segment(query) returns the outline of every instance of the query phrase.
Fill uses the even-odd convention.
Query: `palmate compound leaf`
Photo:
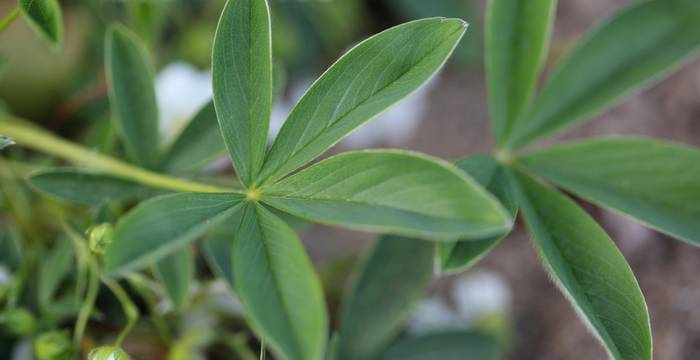
[[[655,140],[639,138],[611,138],[586,140],[545,149],[524,156],[517,161],[533,172],[562,187],[602,206],[617,210],[669,235],[700,245],[700,150],[688,146]]]
[[[528,107],[548,49],[549,39],[557,1],[553,0],[512,0],[506,1],[492,0],[488,2],[486,40],[486,65],[492,124],[496,141],[500,144],[506,136],[513,123]]]
[[[255,330],[261,334],[263,340],[281,359],[296,360],[318,360],[322,359],[327,338],[328,317],[321,284],[309,259],[296,233],[282,220],[261,205],[251,203],[245,206],[233,247],[233,269],[235,289],[245,310],[246,315]]]
[[[144,202],[121,219],[115,229],[113,242],[107,251],[105,258],[105,271],[112,273],[118,273],[143,267],[150,263],[159,260],[181,248],[204,233],[211,227],[227,219],[242,206],[244,199],[243,195],[235,193],[180,193],[176,194],[160,196]]]
[[[19,0],[18,2],[21,9],[32,29],[44,38],[48,40],[56,47],[61,47],[63,40],[63,21],[61,9],[58,0]]]
[[[466,23],[457,19],[432,18],[407,23],[387,30],[360,43],[341,58],[322,75],[298,103],[285,123],[269,152],[259,178],[258,184],[274,182],[317,157],[352,131],[417,89],[426,82],[441,68],[456,46],[466,30]]]
[[[512,227],[512,220],[496,199],[469,177],[449,164],[423,155],[400,151],[361,151],[345,153],[329,158],[275,184],[262,188],[262,202],[299,217],[328,224],[340,225],[352,228],[434,240],[476,239],[505,233]]]
[[[457,167],[473,178],[497,198],[514,219],[517,214],[517,204],[511,183],[506,171],[492,156],[478,156],[464,159],[456,163]],[[440,271],[447,273],[454,273],[463,271],[472,266],[503,240],[509,233],[505,233],[500,235],[490,236],[480,239],[438,244],[438,252]]]
[[[512,147],[520,147],[535,139],[557,131],[591,117],[625,95],[660,78],[697,51],[700,43],[700,0],[651,0],[636,2],[601,25],[576,47],[555,71],[533,103],[530,111],[517,120],[506,143]]]
[[[114,25],[108,30],[105,46],[106,68],[110,102],[115,126],[125,146],[127,154],[130,160],[143,167],[154,170],[159,164],[159,147],[158,114],[152,69],[145,48],[138,38],[128,29],[120,25]]]
[[[384,348],[398,335],[399,329],[414,305],[427,289],[433,274],[434,244],[429,242],[392,236],[383,236],[377,242],[365,260],[354,282],[354,286],[343,303],[343,311],[336,352],[336,360],[351,360],[371,359]]]
[[[252,185],[263,163],[267,142],[272,102],[272,74],[270,18],[267,0],[228,0],[219,21],[213,47],[213,60],[212,65],[214,101],[219,122],[224,140],[241,182],[248,186]]]
[[[643,296],[632,271],[622,255],[603,229],[582,209],[572,200],[524,175],[517,175],[516,195],[533,240],[545,266],[566,296],[605,347],[612,358],[618,360],[647,360],[652,358],[652,347],[650,323],[647,309]]]

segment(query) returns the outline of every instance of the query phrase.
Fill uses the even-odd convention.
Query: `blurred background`
[[[162,134],[171,140],[198,109],[211,97],[210,48],[223,0],[64,0],[65,44],[60,52],[51,49],[19,20],[0,34],[0,107],[31,120],[57,134],[109,153],[118,145],[110,129],[103,60],[103,42],[106,25],[114,21],[124,22],[147,42],[157,74],[156,83]],[[273,45],[277,99],[273,111],[272,137],[300,96],[316,77],[346,50],[369,35],[405,21],[432,16],[461,17],[470,23],[469,31],[446,69],[430,84],[342,142],[332,152],[351,149],[387,147],[417,150],[452,161],[491,150],[483,61],[484,0],[271,0],[273,19]],[[471,328],[495,332],[507,342],[507,359],[604,359],[606,355],[544,272],[522,227],[467,273],[437,279],[414,313],[405,331],[423,333],[440,329]],[[587,205],[617,243],[633,268],[648,302],[653,327],[655,359],[700,359],[700,287],[700,250],[647,229],[620,216]],[[596,135],[632,134],[659,137],[700,146],[700,60],[687,64],[662,83],[635,95],[595,120],[548,141]],[[331,308],[336,307],[354,263],[371,243],[373,235],[308,224],[300,233],[325,282]],[[593,26],[632,0],[559,0],[548,69]],[[124,346],[138,358],[162,358],[145,337],[141,344],[133,340]],[[0,220],[16,216],[11,196],[4,195],[0,208]],[[183,326],[197,327],[209,324],[194,310],[183,318]],[[34,198],[21,182],[3,182],[6,194],[12,185]],[[15,1],[1,0],[0,17],[9,12]],[[2,349],[0,358],[5,358],[12,350]]]

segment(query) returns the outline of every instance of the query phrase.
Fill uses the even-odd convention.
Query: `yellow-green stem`
[[[116,281],[103,275],[102,281],[113,293],[121,305],[126,317],[127,323],[119,335],[114,344],[115,347],[120,347],[123,341],[130,332],[138,319],[139,315],[139,312],[137,308],[121,285]]]
[[[61,158],[76,165],[83,166],[90,169],[127,179],[152,187],[176,191],[193,192],[236,192],[232,189],[183,180],[155,173],[144,169],[96,152],[62,139],[46,131],[18,119],[12,119],[0,114],[0,134],[11,137],[18,144],[49,155]]]
[[[20,12],[20,7],[16,6],[13,10],[0,20],[0,32],[4,31],[18,16]]]

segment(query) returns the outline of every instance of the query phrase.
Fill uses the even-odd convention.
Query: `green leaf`
[[[235,288],[249,320],[265,342],[274,350],[281,359],[298,360],[317,360],[323,357],[325,344],[327,340],[328,322],[324,298],[319,279],[300,241],[294,231],[285,223],[261,205],[249,204],[245,208],[234,244],[233,255],[233,269],[235,280]]]
[[[376,358],[378,360],[426,360],[430,359],[451,360],[496,360],[501,358],[501,348],[498,342],[493,336],[467,331],[452,331],[425,335],[417,337],[406,337],[398,341]]]
[[[32,29],[41,36],[49,41],[57,48],[62,46],[63,40],[63,20],[60,6],[57,0],[19,0],[19,5],[27,21]]]
[[[396,151],[362,151],[341,154],[320,162],[263,190],[263,202],[294,215],[323,223],[341,225],[359,229],[374,230],[399,235],[440,240],[455,240],[462,237],[471,239],[501,234],[510,229],[512,221],[497,201],[474,181],[451,165],[435,159],[413,153]]]
[[[477,156],[459,161],[456,165],[467,174],[471,176],[489,191],[501,202],[512,218],[517,216],[517,204],[513,190],[506,172],[496,160],[489,156]],[[461,272],[472,266],[503,240],[509,233],[486,237],[479,239],[464,241],[438,244],[438,254],[440,261],[441,272],[452,273]]]
[[[202,244],[204,254],[208,264],[212,272],[225,279],[232,288],[234,279],[233,274],[232,256],[233,240],[238,228],[230,224],[240,224],[241,221],[242,211],[239,211],[232,215],[230,219],[225,220],[223,224],[215,227],[210,230]]]
[[[213,76],[214,102],[224,140],[239,177],[244,185],[253,184],[263,163],[267,142],[272,100],[272,74],[270,17],[267,0],[229,0],[222,13],[214,39],[212,68]]]
[[[660,78],[695,53],[700,44],[700,2],[693,0],[655,0],[638,2],[614,16],[603,24],[567,56],[566,60],[557,68],[534,103],[530,112],[517,121],[508,140],[509,145],[518,147],[538,138],[592,117],[620,98]]]
[[[0,265],[5,266],[7,270],[14,272],[20,269],[22,262],[22,253],[19,240],[14,229],[10,226],[5,226],[0,232]]]
[[[6,148],[15,144],[15,143],[12,139],[5,136],[0,135],[0,150],[2,150]]]
[[[499,144],[507,135],[510,128],[515,121],[528,107],[547,53],[556,4],[556,0],[533,1],[529,0],[511,0],[509,1],[489,1],[487,14],[486,49],[486,64],[492,122],[496,139]]]
[[[189,292],[192,281],[194,277],[195,267],[193,255],[189,248],[183,248],[160,260],[156,264],[156,272],[167,294],[177,309],[183,308],[187,303],[189,299]]]
[[[687,146],[654,140],[634,138],[588,140],[554,147],[526,155],[517,161],[527,168],[560,186],[602,206],[609,207],[635,218],[656,229],[700,246],[700,200],[700,158],[700,150]]]
[[[38,290],[38,297],[39,303],[44,309],[51,305],[52,300],[61,283],[72,269],[74,262],[73,245],[69,239],[61,239],[51,250],[48,255],[40,264]]]
[[[273,182],[297,169],[315,158],[355,129],[414,91],[426,82],[440,69],[466,31],[466,23],[457,19],[432,18],[408,23],[392,28],[370,38],[353,48],[328,70],[308,91],[296,106],[282,128],[269,153],[258,182]]]
[[[196,115],[178,137],[165,156],[163,168],[167,171],[173,173],[184,173],[197,171],[227,153],[219,127],[213,102],[208,102]]]
[[[649,318],[643,296],[632,271],[622,255],[603,229],[583,210],[564,195],[548,188],[525,176],[518,176],[520,187],[517,191],[517,197],[535,245],[545,265],[563,292],[604,345],[613,359],[643,360],[652,358],[652,345]]]
[[[118,25],[111,27],[107,33],[105,53],[106,59],[106,71],[109,90],[109,97],[115,123],[130,159],[141,166],[151,169],[157,167],[159,160],[159,147],[158,112],[154,86],[153,71],[145,48],[138,38],[125,27]]]
[[[433,272],[434,245],[429,242],[391,236],[387,236],[380,239],[365,261],[357,277],[352,291],[344,304],[338,343],[338,359],[370,359],[384,348],[397,334],[400,327],[415,303],[424,293],[430,282]]]
[[[112,273],[119,273],[140,268],[152,262],[157,261],[181,248],[204,233],[211,227],[225,220],[240,208],[244,199],[242,195],[235,193],[180,193],[157,197],[143,203],[129,213],[120,220],[115,229],[113,242],[107,250],[105,258],[105,271]]]
[[[31,176],[28,181],[31,186],[40,191],[54,196],[66,201],[84,205],[95,206],[106,203],[119,202],[143,196],[148,193],[148,189],[142,185],[122,178],[104,174],[87,172],[82,170],[66,169],[58,169],[39,172]]]

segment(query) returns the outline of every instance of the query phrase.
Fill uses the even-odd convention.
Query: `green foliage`
[[[547,47],[556,5],[556,0],[531,1],[527,0],[499,1],[488,1],[486,40],[486,65],[489,89],[491,116],[495,138],[499,144],[507,137],[511,127],[518,117],[526,110],[531,98],[548,49]]]
[[[18,0],[18,3],[30,27],[38,34],[49,41],[54,46],[57,48],[61,47],[63,42],[63,22],[61,10],[58,0]]]
[[[402,339],[390,347],[379,356],[378,355],[377,360],[421,360],[430,359],[453,360],[495,360],[501,358],[500,352],[500,347],[496,339],[491,336],[482,334],[464,331],[454,331],[452,332],[430,334],[417,337],[408,337]]]
[[[285,123],[268,154],[257,185],[275,181],[309,162],[340,140],[353,130],[368,121],[417,89],[433,76],[445,62],[466,30],[466,24],[462,20],[435,18],[411,22],[389,29],[366,40],[355,47],[341,58],[317,80],[295,107]]]
[[[601,227],[584,211],[564,195],[542,185],[526,176],[520,176],[517,197],[537,249],[547,268],[561,289],[606,346],[613,359],[652,359],[651,330],[645,302],[633,273],[622,255]]]
[[[120,348],[112,346],[104,346],[91,350],[88,356],[88,360],[131,360],[130,356]]]
[[[106,70],[109,87],[110,101],[116,127],[119,131],[130,159],[141,166],[151,169],[157,167],[159,160],[158,111],[156,101],[153,79],[153,71],[145,48],[129,30],[122,26],[113,26],[109,31],[105,47],[106,65]]]
[[[36,189],[59,198],[65,201],[83,205],[94,206],[106,203],[119,202],[139,198],[148,192],[147,188],[138,183],[114,176],[100,173],[93,173],[82,170],[66,169],[42,171],[34,174],[28,179],[29,184]]]
[[[344,304],[337,346],[337,359],[372,359],[394,338],[413,305],[423,294],[432,278],[433,268],[434,246],[427,242],[390,236],[386,236],[378,240],[359,272],[352,290]]]
[[[71,270],[74,264],[74,260],[73,247],[71,243],[68,239],[62,239],[51,251],[47,256],[45,261],[41,264],[39,273],[38,294],[39,304],[44,308],[48,307],[60,285]]]
[[[700,47],[700,2],[689,0],[653,0],[639,2],[623,10],[602,24],[577,46],[557,68],[544,86],[528,113],[517,120],[506,141],[509,146],[522,146],[535,139],[555,132],[573,124],[589,119],[620,98],[658,79],[684,61]]]
[[[596,203],[622,212],[672,236],[700,245],[700,202],[690,199],[700,199],[700,150],[683,145],[640,138],[617,138],[613,139],[594,139],[561,145],[535,152],[521,158],[520,162],[528,169],[562,187]]]
[[[295,215],[324,223],[339,224],[361,229],[380,230],[402,235],[445,240],[499,234],[509,229],[511,221],[496,201],[473,181],[449,165],[421,155],[394,151],[366,151],[341,154],[321,162],[268,188],[263,188],[265,195],[263,201],[277,208]]]
[[[180,309],[186,306],[189,299],[189,293],[195,270],[194,258],[192,252],[186,248],[179,250],[156,263],[156,272],[165,288],[165,290],[176,308]]]
[[[263,206],[258,204],[250,204],[245,207],[234,243],[233,254],[233,270],[235,288],[246,311],[246,315],[253,327],[262,333],[267,345],[287,359],[319,359],[323,357],[327,335],[328,317],[323,293],[316,273],[301,243],[293,229]]]
[[[0,135],[0,150],[2,150],[15,144],[13,140],[10,138]]]

